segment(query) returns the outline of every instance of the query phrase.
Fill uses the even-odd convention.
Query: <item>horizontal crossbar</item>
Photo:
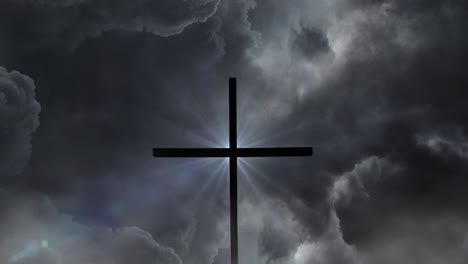
[[[312,156],[313,152],[312,147],[285,147],[281,148],[239,148],[235,150],[237,153],[236,157],[270,157],[293,156]]]
[[[296,156],[312,156],[313,152],[312,147],[285,147],[281,148],[238,148],[234,149],[226,148],[153,148],[153,157],[167,157],[190,158],[215,157],[273,157]]]

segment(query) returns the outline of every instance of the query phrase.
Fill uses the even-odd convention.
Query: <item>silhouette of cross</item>
[[[238,201],[237,194],[237,157],[269,157],[292,156],[312,156],[313,152],[312,147],[293,147],[271,148],[237,148],[237,120],[236,91],[236,78],[229,78],[229,148],[153,148],[153,157],[199,158],[220,157],[228,157],[230,160],[230,170],[229,174],[230,178],[230,222],[231,244],[231,264],[238,264],[238,212],[237,205]]]

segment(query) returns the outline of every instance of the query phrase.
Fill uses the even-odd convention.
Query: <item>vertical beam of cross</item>
[[[313,152],[312,147],[294,147],[272,148],[237,148],[237,102],[236,86],[237,88],[236,78],[229,78],[229,148],[153,148],[153,157],[160,157],[190,158],[197,157],[201,158],[218,157],[228,157],[230,165],[229,179],[230,193],[230,222],[231,244],[231,264],[238,264],[238,201],[237,178],[237,157],[274,157],[297,156],[312,156]]]
[[[237,157],[235,151],[237,148],[237,93],[236,88],[237,87],[235,78],[229,78],[229,134],[230,143],[229,147],[231,151],[230,160],[230,169],[229,173],[230,179],[230,201],[231,211],[230,215],[231,241],[231,263],[238,263],[238,209],[237,207],[238,203],[237,176]]]

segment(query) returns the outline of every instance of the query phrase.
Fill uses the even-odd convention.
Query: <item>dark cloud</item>
[[[465,104],[467,79],[465,74],[467,9],[463,1],[279,1],[140,1],[124,3],[101,0],[69,1],[38,1],[2,2],[1,51],[9,68],[19,69],[34,78],[38,87],[38,99],[43,107],[41,127],[35,136],[33,158],[18,187],[47,193],[60,210],[75,216],[78,222],[104,226],[96,229],[98,234],[107,227],[137,226],[150,232],[163,246],[157,248],[174,251],[183,263],[228,263],[227,242],[227,183],[221,161],[183,161],[153,160],[150,155],[152,146],[219,146],[225,143],[227,122],[227,76],[239,77],[239,143],[260,146],[314,145],[316,155],[311,158],[247,159],[238,166],[251,178],[239,177],[242,261],[248,263],[276,264],[335,263],[387,263],[391,261],[418,263],[461,263],[466,260],[466,182],[467,130]],[[104,242],[112,257],[116,248],[125,260],[128,248]],[[53,261],[55,255],[44,255],[45,260]],[[218,173],[209,173],[220,165]]]
[[[466,220],[446,215],[415,215],[407,214],[396,216],[390,220],[381,222],[381,227],[378,232],[374,237],[366,241],[365,245],[361,245],[369,255],[369,261],[366,263],[391,263],[394,261],[416,263],[462,263],[466,262],[467,256],[466,251],[467,231]]]
[[[343,239],[340,229],[340,223],[335,213],[332,210],[329,224],[325,229],[324,235],[319,239],[315,241],[309,241],[300,245],[297,250],[294,256],[294,263],[301,264],[312,263],[335,264],[342,264],[340,263],[352,264],[365,263],[366,258],[362,255],[353,247],[347,244]]]
[[[35,84],[31,78],[16,71],[9,72],[4,68],[0,66],[0,143],[1,147],[0,154],[0,176],[3,177],[17,176],[23,169],[29,160],[31,153],[31,134],[35,131],[39,124],[39,119],[40,105],[35,99]]]
[[[462,116],[466,115],[460,106],[456,95],[462,93],[465,78],[457,72],[463,69],[458,58],[466,56],[466,52],[460,45],[468,40],[459,37],[463,30],[461,24],[464,19],[458,15],[466,11],[457,10],[453,13],[442,11],[435,17],[433,9],[423,9],[409,20],[404,14],[399,14],[397,9],[393,10],[391,6],[376,10],[374,6],[368,12],[380,12],[384,10],[383,17],[376,17],[364,22],[364,30],[355,40],[352,63],[347,67],[349,75],[339,81],[342,86],[355,87],[352,93],[346,93],[346,107],[335,114],[354,122],[356,128],[360,131],[359,123],[363,130],[371,128],[370,123],[361,121],[368,112],[383,112],[374,116],[374,122],[378,122],[381,129],[375,130],[377,137],[359,137],[372,153],[390,155],[392,159],[406,166],[405,171],[388,179],[382,179],[380,184],[371,189],[370,205],[363,210],[369,213],[355,221],[346,218],[343,222],[345,237],[352,241],[353,236],[347,233],[357,229],[349,226],[360,222],[361,230],[369,229],[369,225],[377,227],[379,222],[396,210],[446,211],[447,204],[451,205],[451,211],[455,216],[462,212],[461,201],[462,191],[453,184],[457,182],[465,187],[465,181],[459,176],[467,169],[458,162],[449,161],[434,157],[427,150],[422,148],[418,139],[423,131],[445,127],[466,133],[466,126]],[[452,11],[458,6],[445,3],[445,8]],[[364,101],[372,95],[373,101]],[[365,55],[370,52],[375,52],[375,55]],[[449,31],[442,31],[448,25]],[[358,214],[353,214],[352,219]],[[366,232],[356,232],[362,234]]]
[[[330,50],[329,42],[327,38],[323,33],[318,30],[309,28],[303,28],[302,31],[294,34],[292,44],[292,48],[296,50],[300,56],[305,58],[312,59],[317,56],[324,53],[329,52]]]
[[[463,164],[468,158],[468,146],[467,139],[463,136],[463,132],[456,128],[447,129],[446,128],[441,131],[427,132],[417,137],[417,142],[431,151],[442,159],[449,161],[456,161],[457,159]]]
[[[182,264],[181,260],[172,249],[161,245],[155,241],[149,233],[136,227],[128,227],[115,230],[104,228],[97,228],[78,224],[69,216],[60,214],[45,196],[37,194],[23,194],[18,192],[14,194],[7,191],[1,191],[1,198],[0,213],[1,217],[0,258],[3,263],[108,263],[128,263],[134,261],[141,263],[159,263]]]
[[[392,170],[393,166],[384,166],[370,174],[376,177],[381,174],[389,176],[363,183],[360,177],[351,179],[350,188],[367,190],[355,194],[356,201],[346,205],[339,206],[337,211],[346,242],[361,245],[373,234],[380,234],[380,230],[394,214],[416,217],[408,213],[413,210],[427,213],[424,217],[433,218],[436,214],[449,211],[454,218],[464,221],[462,201],[466,199],[463,190],[467,186],[463,176],[466,170],[462,160],[466,135],[465,111],[461,105],[466,81],[462,73],[466,56],[465,44],[467,40],[462,32],[466,21],[466,9],[460,9],[461,5],[455,2],[444,2],[442,10],[420,3],[424,8],[405,9],[403,1],[383,1],[379,3],[357,6],[340,14],[339,23],[331,26],[327,30],[331,48],[336,55],[331,67],[320,65],[330,73],[323,72],[322,78],[308,84],[305,102],[299,97],[290,115],[286,115],[286,122],[269,129],[276,130],[297,126],[296,133],[303,133],[303,141],[312,140],[317,154],[309,165],[303,167],[303,171],[311,171],[309,179],[296,182],[290,175],[302,174],[286,169],[275,179],[307,205],[294,213],[311,226],[316,224],[307,217],[324,218],[324,211],[317,216],[309,208],[320,208],[320,201],[326,208],[325,195],[317,196],[320,191],[330,188],[328,180],[333,175],[357,166],[363,158],[374,155],[384,157],[384,164],[393,164],[402,170]],[[300,67],[300,61],[280,67],[282,61],[278,59],[277,64],[261,64],[267,73],[272,70],[279,75],[269,75],[272,91],[278,85],[279,95],[283,89],[293,95],[304,77],[291,69]],[[453,131],[442,137],[430,133],[432,129]],[[270,56],[277,56],[281,49],[277,49]],[[284,142],[292,139],[285,137],[277,142]],[[286,100],[290,95],[286,93],[281,99]],[[427,245],[426,255],[433,246]],[[284,76],[295,77],[284,81]],[[275,167],[275,172],[281,171]]]
[[[107,31],[116,29],[129,31],[148,32],[160,36],[167,36],[181,33],[187,26],[200,22],[204,22],[217,10],[218,0],[182,1],[150,1],[146,0],[129,2],[125,1],[120,2],[103,0],[51,1],[1,1],[0,6],[1,24],[0,33],[3,49],[11,51],[0,57],[4,60],[11,59],[12,52],[20,55],[27,54],[42,49],[51,49],[60,52],[73,50],[84,40],[89,37],[96,37]]]
[[[126,227],[115,230],[107,228],[99,228],[81,225],[73,220],[71,216],[61,214],[45,195],[33,193],[25,193],[18,190],[8,191],[1,189],[0,194],[0,227],[1,231],[0,240],[0,258],[2,263],[77,263],[88,262],[111,263],[127,263],[132,260],[141,263],[182,263],[173,249],[163,246],[156,242],[148,232],[135,227]],[[0,68],[1,127],[2,151],[1,161],[2,177],[14,176],[22,172],[29,159],[31,152],[31,135],[36,129],[39,124],[38,118],[40,107],[34,96],[35,85],[32,79],[16,71],[9,72],[4,68]]]

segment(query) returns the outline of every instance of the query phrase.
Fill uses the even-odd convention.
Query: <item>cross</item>
[[[230,166],[229,176],[230,194],[230,210],[231,264],[238,264],[238,212],[237,205],[238,201],[237,194],[237,157],[269,157],[292,156],[312,156],[313,152],[312,147],[293,147],[271,148],[237,148],[237,120],[236,91],[236,78],[229,78],[229,148],[153,148],[153,157],[199,158],[220,157],[228,157]]]

